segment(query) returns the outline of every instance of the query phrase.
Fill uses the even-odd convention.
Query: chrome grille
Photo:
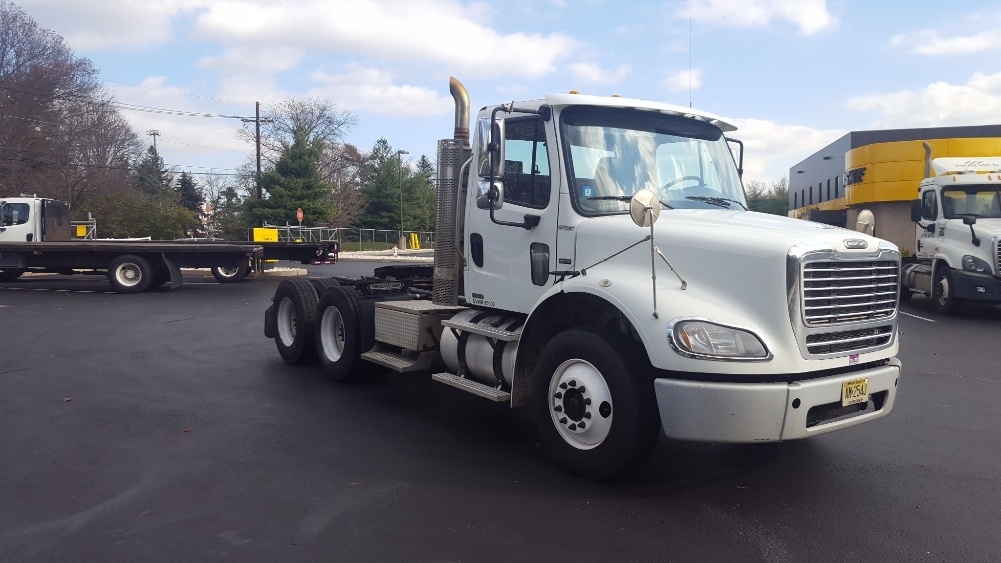
[[[995,264],[995,275],[1001,277],[1001,239],[995,237],[993,241],[994,248]]]
[[[808,326],[829,325],[862,322],[892,317],[895,313],[899,283],[899,264],[895,261],[820,261],[803,263],[802,280],[802,292],[804,321]]]
[[[893,331],[893,325],[887,325],[865,329],[831,333],[809,334],[806,339],[808,351],[812,354],[828,354],[866,349],[881,346],[890,342]]]

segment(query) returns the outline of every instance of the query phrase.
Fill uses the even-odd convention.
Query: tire
[[[216,266],[211,268],[212,275],[221,283],[233,283],[238,282],[245,278],[249,272],[249,264],[241,264],[243,265],[230,267],[224,266]]]
[[[314,338],[317,304],[317,294],[311,283],[305,280],[298,279],[282,281],[276,290],[272,305],[275,328],[274,332],[276,345],[281,356],[286,363],[298,365],[313,363],[316,359]]]
[[[136,255],[125,255],[115,258],[108,266],[107,277],[113,289],[119,293],[131,294],[143,292],[151,286],[156,276],[155,271],[147,259]]]
[[[327,289],[334,286],[339,286],[339,281],[329,278],[309,278],[308,280],[314,287],[318,295],[318,296],[322,296],[323,292]]]
[[[957,314],[960,304],[960,299],[954,296],[954,285],[952,282],[951,269],[947,266],[943,266],[937,270],[933,287],[934,299],[934,306],[936,311],[942,314],[949,315],[953,315]]]
[[[0,282],[12,281],[20,277],[26,271],[23,269],[6,269],[4,270],[0,270]]]
[[[355,380],[367,374],[371,365],[361,359],[360,309],[357,294],[353,288],[337,286],[326,289],[321,295],[317,309],[317,329],[315,333],[317,355],[320,363],[330,379],[337,381],[348,381]]]
[[[535,367],[532,409],[541,441],[552,457],[572,472],[589,479],[604,480],[623,474],[642,463],[649,457],[660,435],[660,423],[650,369],[645,352],[639,344],[610,330],[583,327],[556,334],[544,348]]]

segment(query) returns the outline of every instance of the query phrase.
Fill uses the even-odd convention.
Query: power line
[[[206,146],[186,143],[168,140],[164,139],[164,140],[159,141],[164,143],[175,144],[199,148],[202,148],[221,151],[232,152],[249,156],[252,154],[244,151],[240,151],[231,149],[227,149],[216,147]]]
[[[103,165],[76,163],[71,163],[49,162],[36,160],[7,157],[0,157],[0,160],[22,162],[33,164],[70,167],[89,168],[113,170],[130,171],[138,171],[140,168],[134,167]],[[240,176],[245,175],[237,172],[230,173],[214,172],[189,172],[189,174],[198,175]],[[179,169],[190,168],[213,169],[210,167],[190,166],[170,165],[164,164],[165,167]],[[237,170],[230,168],[223,168],[220,170]]]
[[[230,103],[249,104],[254,102],[250,102],[224,99],[207,96],[198,95],[168,90],[149,87],[111,80],[105,80],[106,83],[112,83],[139,88],[168,93],[176,95],[198,98]]]
[[[239,119],[254,119],[253,117],[219,114],[206,113],[167,109],[116,102],[113,104],[121,109],[135,111],[172,115],[193,117],[216,118]]]

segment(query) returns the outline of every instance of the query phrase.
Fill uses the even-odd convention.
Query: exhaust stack
[[[463,141],[463,147],[469,146],[469,119],[470,103],[468,93],[465,87],[459,80],[454,77],[450,77],[450,92],[455,102],[455,120],[454,139]]]
[[[929,178],[931,174],[931,166],[932,148],[928,142],[922,142],[925,153],[924,168],[924,178]]]
[[[433,303],[441,305],[456,305],[461,281],[460,251],[457,245],[457,239],[462,227],[457,207],[462,182],[461,173],[462,164],[469,156],[469,119],[470,104],[467,90],[457,78],[450,77],[450,92],[455,102],[455,126],[453,139],[445,139],[438,142],[437,160],[438,164],[437,183],[437,203],[433,287]]]

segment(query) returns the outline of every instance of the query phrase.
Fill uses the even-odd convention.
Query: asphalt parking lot
[[[317,369],[286,366],[262,330],[263,313],[280,278],[261,278],[224,286],[204,277],[186,277],[183,287],[134,295],[111,294],[103,277],[39,276],[0,286],[0,561],[560,561],[997,561],[1001,552],[1001,377],[996,349],[1001,337],[1001,308],[970,309],[961,319],[938,316],[926,298],[904,304],[899,326],[904,373],[894,413],[874,423],[800,442],[747,446],[680,443],[662,439],[650,461],[635,472],[610,484],[580,480],[551,463],[539,446],[528,414],[482,401],[419,376],[386,375],[352,386],[328,381]],[[372,270],[373,263],[344,263],[310,268],[310,276],[350,275]]]

